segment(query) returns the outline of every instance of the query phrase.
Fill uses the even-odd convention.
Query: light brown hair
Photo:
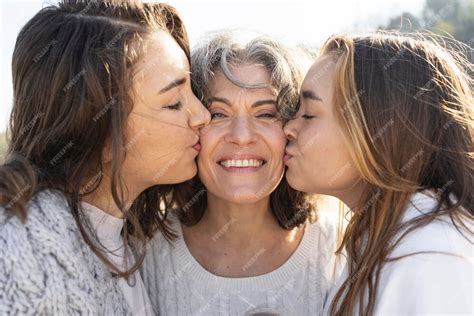
[[[474,149],[473,145],[474,127],[472,66],[461,52],[457,52],[452,48],[454,44],[462,51],[462,45],[454,43],[448,48],[434,36],[430,39],[421,35],[383,34],[353,36],[334,36],[327,41],[322,49],[322,55],[331,54],[336,62],[334,101],[335,112],[348,143],[351,156],[366,186],[359,203],[352,211],[352,216],[344,234],[340,250],[347,250],[349,275],[331,303],[331,315],[369,315],[373,313],[381,270],[386,262],[401,258],[389,258],[389,254],[408,233],[442,216],[448,216],[463,237],[472,239],[472,233],[465,223],[471,222],[474,211],[473,195],[474,181]],[[401,219],[413,193],[428,190],[436,194],[438,203],[435,209],[403,224]]]

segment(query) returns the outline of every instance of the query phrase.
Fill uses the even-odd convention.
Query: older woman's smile
[[[262,198],[254,194],[264,188],[273,188],[277,186],[284,171],[283,156],[286,143],[282,122],[277,120],[276,98],[274,93],[270,88],[247,89],[236,86],[225,77],[221,70],[217,70],[209,86],[210,95],[209,99],[214,100],[208,105],[211,113],[211,123],[201,135],[202,149],[198,157],[199,177],[210,193],[226,200],[238,202],[255,202]],[[252,84],[270,83],[270,75],[262,66],[244,64],[231,68],[234,74],[240,81]]]
[[[224,170],[228,172],[233,174],[252,173],[260,171],[262,167],[266,164],[267,160],[261,156],[248,154],[239,155],[230,155],[220,158],[217,162]]]

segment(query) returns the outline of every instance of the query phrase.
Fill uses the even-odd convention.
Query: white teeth
[[[242,160],[225,160],[218,162],[225,167],[260,167],[264,162],[263,160],[253,159],[246,159]]]

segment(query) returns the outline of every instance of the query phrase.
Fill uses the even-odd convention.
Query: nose
[[[188,125],[193,129],[198,130],[206,126],[210,123],[210,114],[207,109],[193,93],[191,99],[189,103],[189,118]]]
[[[296,125],[296,120],[290,120],[285,124],[284,128],[284,132],[286,136],[286,138],[290,141],[292,141],[296,139],[297,132]]]
[[[233,119],[229,127],[230,128],[229,132],[225,135],[224,140],[228,142],[234,143],[238,145],[243,146],[256,142],[257,134],[256,136],[255,126],[250,122],[250,118],[244,115],[237,117]]]

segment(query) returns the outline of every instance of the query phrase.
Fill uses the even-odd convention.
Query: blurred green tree
[[[474,0],[426,0],[420,16],[418,17],[408,12],[403,13],[390,19],[386,26],[380,26],[379,29],[384,30],[397,30],[401,32],[410,32],[427,30],[445,36],[448,34],[457,40],[466,44],[470,47],[470,51],[466,52],[472,63],[474,56],[473,50],[474,44]]]

